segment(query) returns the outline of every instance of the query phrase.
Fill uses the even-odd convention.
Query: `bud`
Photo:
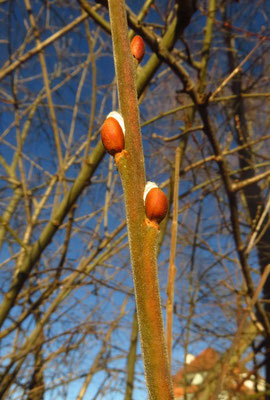
[[[121,115],[117,112],[113,111],[114,112],[109,113],[101,129],[101,139],[105,149],[108,153],[114,156],[116,153],[120,153],[125,147],[125,138],[124,140],[125,130],[124,121]]]
[[[140,63],[142,60],[144,56],[145,52],[145,47],[144,42],[141,36],[137,35],[135,35],[130,44],[131,51],[134,58]]]
[[[147,217],[150,221],[154,221],[158,224],[163,220],[167,213],[168,207],[167,197],[164,193],[155,183],[151,182],[147,182],[144,193],[145,211]]]

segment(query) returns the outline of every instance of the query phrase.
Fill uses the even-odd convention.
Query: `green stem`
[[[199,89],[202,94],[206,86],[207,72],[207,68],[210,55],[210,50],[212,39],[212,35],[215,15],[216,9],[216,0],[209,0],[208,14],[207,23],[206,21],[204,40],[203,44],[202,53],[201,67],[199,77],[199,83],[200,81],[199,88]]]
[[[132,400],[134,376],[135,372],[136,356],[137,345],[138,333],[138,325],[137,314],[134,310],[133,319],[131,337],[129,351],[127,361],[127,370],[126,389],[125,396],[124,400]]]

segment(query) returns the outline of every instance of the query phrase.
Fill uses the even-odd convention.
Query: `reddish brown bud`
[[[152,182],[147,182],[144,193],[145,209],[146,215],[149,220],[157,222],[159,224],[167,214],[168,206],[167,198],[163,191],[157,187],[157,185]]]
[[[124,134],[125,134],[124,122],[122,117],[119,113],[115,112],[111,112],[107,117],[101,129],[101,138],[105,149],[109,154],[114,155],[121,152],[124,148],[125,144]]]
[[[144,56],[145,52],[145,47],[144,42],[141,36],[137,35],[135,35],[130,44],[131,51],[134,58],[140,63],[142,60]]]

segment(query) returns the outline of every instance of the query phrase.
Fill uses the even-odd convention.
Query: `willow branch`
[[[143,196],[145,181],[144,159],[140,129],[136,87],[136,74],[134,62],[130,51],[125,6],[124,0],[109,0],[109,7],[113,45],[115,66],[117,81],[120,110],[124,119],[126,132],[125,141],[125,149],[117,163],[121,178],[124,192],[131,259],[141,344],[144,362],[146,381],[148,389],[150,400],[166,400],[173,399],[172,387],[167,355],[161,309],[157,268],[157,259],[156,250],[159,231],[145,223],[145,214]]]

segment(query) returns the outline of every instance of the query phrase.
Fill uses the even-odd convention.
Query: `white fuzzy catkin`
[[[144,202],[145,202],[147,194],[148,194],[150,190],[152,190],[154,188],[158,188],[157,184],[153,182],[149,181],[148,181],[145,186],[144,195]]]
[[[116,119],[116,120],[119,124],[121,128],[124,135],[125,135],[125,127],[123,118],[120,113],[117,112],[117,111],[113,111],[111,112],[107,115],[106,119],[110,117]]]

